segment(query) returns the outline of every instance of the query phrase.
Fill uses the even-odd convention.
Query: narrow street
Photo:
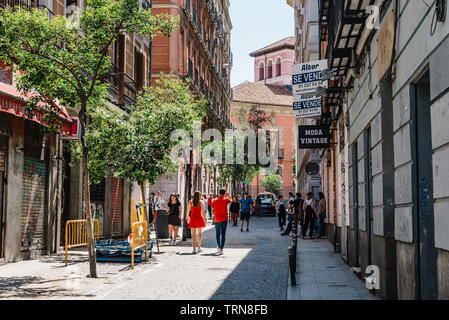
[[[99,279],[87,279],[88,270],[87,257],[85,251],[69,251],[69,267],[64,267],[64,254],[48,256],[37,260],[31,260],[0,266],[0,298],[21,299],[141,299],[185,300],[230,299],[236,300],[243,299],[287,300],[288,267],[287,250],[289,237],[280,237],[276,218],[252,218],[249,232],[240,232],[240,228],[229,226],[224,256],[216,256],[215,229],[210,224],[204,231],[203,253],[192,255],[190,241],[171,246],[163,242],[160,248],[162,254],[154,254],[150,260],[136,265],[134,271],[125,263],[97,263]],[[155,245],[154,252],[158,252]]]
[[[0,299],[50,299],[159,300],[321,300],[370,300],[375,299],[366,289],[362,281],[358,279],[334,252],[327,240],[299,241],[297,287],[290,287],[287,251],[290,237],[281,237],[275,217],[252,218],[249,232],[242,232],[236,227],[228,227],[227,239],[224,256],[215,256],[215,230],[211,224],[204,231],[203,251],[195,256],[191,252],[190,240],[172,247],[165,241],[161,241],[160,255],[155,245],[153,256],[149,261],[136,264],[135,269],[131,271],[129,263],[97,263],[98,279],[87,278],[88,270],[87,256],[85,250],[69,251],[69,265],[65,267],[63,254],[47,256],[36,260],[31,260],[0,266]]]

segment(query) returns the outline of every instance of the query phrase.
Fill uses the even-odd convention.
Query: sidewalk
[[[339,254],[334,253],[334,249],[327,239],[319,240],[302,240],[298,239],[298,258],[297,267],[299,271],[296,276],[297,287],[292,287],[289,278],[289,284],[287,296],[287,300],[377,300],[377,298],[370,294],[361,280],[353,273],[348,265],[346,265]]]

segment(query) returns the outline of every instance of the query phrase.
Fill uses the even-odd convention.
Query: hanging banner
[[[314,61],[301,64],[296,64],[292,66],[293,74],[292,76],[293,92],[294,95],[310,95],[320,87],[328,89],[328,81],[323,81],[322,71],[326,70],[328,67],[328,60],[320,60],[318,61]]]
[[[319,149],[328,148],[331,146],[330,137],[330,127],[323,125],[311,125],[309,126],[299,126],[299,133],[298,137],[299,143],[298,149]]]
[[[322,97],[306,96],[301,96],[303,95],[296,96],[296,94],[293,98],[293,107],[295,118],[304,118],[320,116],[322,115]]]

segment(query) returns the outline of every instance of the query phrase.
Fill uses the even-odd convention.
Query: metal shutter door
[[[24,157],[23,184],[23,190],[22,197],[23,201],[22,220],[22,251],[29,251],[44,250],[46,242],[45,237],[47,210],[47,163],[33,158]],[[41,254],[37,252],[31,252],[31,257]]]

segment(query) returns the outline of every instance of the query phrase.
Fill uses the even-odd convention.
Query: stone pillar
[[[11,133],[8,145],[8,165],[7,172],[6,213],[5,252],[5,258],[6,262],[15,262],[20,260],[21,246],[21,233],[22,211],[22,183],[23,175],[24,155],[23,151],[16,152],[16,148],[24,148],[24,120],[15,117],[11,117]]]
[[[73,167],[71,167],[70,182],[70,196],[68,201],[70,201],[70,214],[69,219],[74,220],[81,219],[82,217],[83,193],[82,160],[77,160]]]
[[[57,153],[56,138],[55,134],[51,134],[49,140],[50,147],[49,158],[49,163],[47,192],[48,196],[47,209],[47,219],[46,242],[46,255],[50,254],[56,250],[55,245],[55,230],[57,210],[58,204],[57,204],[58,183],[57,179],[58,173],[58,161],[55,157]]]

